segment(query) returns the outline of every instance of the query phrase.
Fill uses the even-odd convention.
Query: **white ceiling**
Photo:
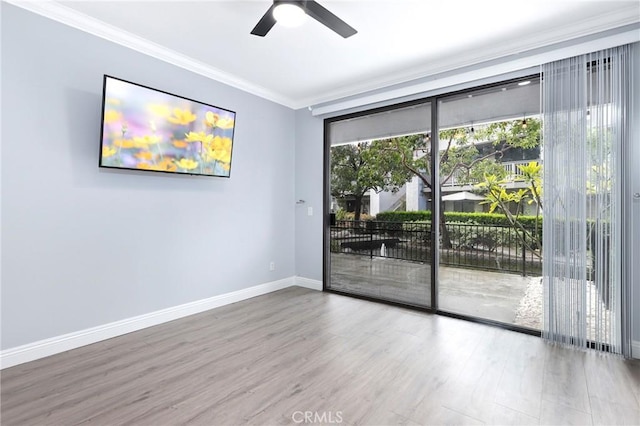
[[[169,48],[170,54],[208,71],[219,79],[291,107],[299,108],[513,54],[640,21],[640,1],[555,1],[486,0],[478,1],[440,0],[322,0],[318,1],[359,31],[355,36],[345,40],[311,18],[300,28],[285,28],[277,24],[265,38],[250,35],[250,31],[271,4],[271,0],[236,1],[68,1],[49,3],[48,7],[73,17],[76,22],[90,21],[92,29],[105,23],[130,41],[144,39],[155,44],[154,50]]]

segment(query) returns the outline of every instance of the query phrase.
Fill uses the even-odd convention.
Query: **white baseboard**
[[[632,340],[632,357],[636,359],[640,359],[640,341],[638,341],[634,340],[633,342]]]
[[[79,331],[70,333],[12,348],[0,352],[0,369],[6,368],[42,358],[146,328],[229,304],[237,302],[296,285],[297,277],[290,277],[240,290],[184,304],[126,319]],[[303,286],[307,285],[297,284]]]
[[[316,280],[298,276],[295,276],[295,285],[298,286],[314,290],[321,291],[323,290],[323,282],[319,280]]]

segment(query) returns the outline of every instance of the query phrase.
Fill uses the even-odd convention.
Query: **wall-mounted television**
[[[99,167],[128,169],[207,176],[229,177],[230,173],[236,113],[232,111],[105,75],[103,87],[102,130]]]

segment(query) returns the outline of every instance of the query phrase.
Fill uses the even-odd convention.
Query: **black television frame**
[[[163,173],[174,175],[181,175],[211,177],[216,178],[230,178],[233,158],[235,130],[237,119],[237,115],[236,111],[214,105],[152,87],[109,75],[104,73],[103,80],[102,99],[100,125],[101,130],[100,137],[99,159],[98,164],[99,168],[115,170],[122,170]],[[231,144],[229,164],[229,171],[228,175],[199,173],[164,170],[157,170],[141,168],[112,166],[103,164],[103,156],[105,125],[105,112],[107,104],[107,79],[115,80],[127,84],[180,99],[182,100],[223,111],[232,114],[233,120],[233,126],[231,130]]]

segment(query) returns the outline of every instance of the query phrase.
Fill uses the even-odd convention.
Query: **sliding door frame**
[[[435,97],[426,97],[413,100],[371,109],[328,118],[324,120],[324,133],[323,137],[324,143],[323,186],[324,201],[323,206],[323,291],[369,301],[377,302],[400,307],[409,308],[415,310],[432,313],[436,313],[433,303],[434,290],[433,286],[434,268],[432,265],[431,272],[432,283],[430,292],[431,296],[431,306],[420,305],[384,299],[379,299],[371,296],[356,294],[330,288],[328,284],[331,276],[330,245],[330,213],[331,206],[330,183],[330,152],[331,148],[330,133],[330,127],[332,123],[336,122],[395,110],[424,104],[431,103],[431,114],[432,118],[434,109],[433,104]],[[431,224],[431,230],[433,233],[433,218]],[[433,149],[433,139],[431,149]],[[431,177],[433,180],[433,171]],[[429,131],[433,134],[433,130]]]
[[[440,206],[438,202],[440,189],[439,180],[439,128],[438,121],[439,109],[438,104],[441,99],[536,78],[542,79],[541,74],[536,73],[491,83],[420,98],[413,100],[346,114],[328,118],[324,120],[323,192],[324,196],[323,211],[323,291],[330,293],[343,295],[359,299],[421,311],[487,325],[535,336],[542,337],[542,331],[484,318],[440,310],[438,302],[438,293],[440,258],[439,233],[440,221]],[[431,182],[439,183],[432,186],[431,193],[432,200],[431,205],[431,275],[431,307],[372,297],[367,295],[355,294],[330,288],[329,283],[331,275],[330,246],[330,213],[331,206],[330,183],[330,152],[331,148],[330,129],[332,123],[339,121],[356,118],[418,105],[427,103],[431,103],[431,128],[430,132],[431,148]]]

